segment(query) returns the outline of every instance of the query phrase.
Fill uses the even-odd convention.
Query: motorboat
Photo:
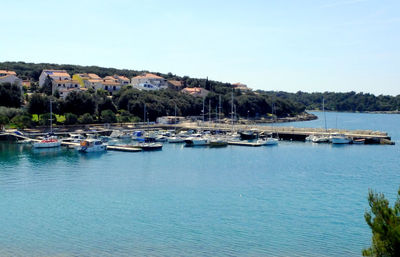
[[[329,143],[330,139],[329,137],[321,135],[314,135],[312,139],[312,142],[315,143]]]
[[[80,152],[88,153],[91,152],[101,152],[106,150],[107,148],[107,147],[101,140],[97,139],[87,139],[82,141],[81,141],[79,146],[76,149]]]
[[[248,131],[243,131],[239,132],[240,136],[240,139],[243,140],[252,140],[257,138],[258,136],[258,132],[255,130],[246,130]]]
[[[174,137],[169,137],[168,140],[169,143],[183,143],[184,141],[184,139],[180,137],[176,137],[176,136]]]
[[[138,146],[140,148],[144,151],[149,151],[162,150],[163,145],[159,143],[139,143]]]
[[[352,143],[353,141],[353,144],[365,144],[365,139],[353,139]]]
[[[75,134],[71,133],[68,138],[65,138],[61,140],[65,142],[79,143],[86,138],[83,135],[79,134]]]
[[[212,147],[224,147],[228,145],[228,142],[225,140],[221,138],[215,138],[210,140],[209,141],[209,146]]]
[[[186,138],[184,141],[186,146],[204,146],[209,145],[209,139],[205,137],[200,134],[193,134],[193,136],[191,137]]]
[[[40,141],[38,142],[33,143],[33,147],[36,148],[51,148],[60,147],[61,145],[61,143],[56,136],[50,135],[48,135]]]
[[[332,134],[330,137],[330,142],[331,140],[332,144],[349,144],[351,141],[351,139],[345,135],[343,134]]]
[[[279,141],[277,138],[269,137],[268,138],[260,139],[257,140],[257,143],[259,143],[263,145],[277,145]]]

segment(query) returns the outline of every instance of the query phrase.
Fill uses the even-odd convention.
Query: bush
[[[18,115],[23,115],[24,113],[25,112],[21,109],[16,108],[12,108],[1,106],[0,107],[0,115],[3,115],[8,117],[8,119],[12,119],[14,117]]]
[[[39,115],[39,125],[46,126],[46,125],[50,126],[50,113],[47,113]],[[56,117],[53,113],[52,118],[52,123],[54,124],[56,121]]]
[[[11,119],[11,124],[14,124],[17,128],[22,129],[29,127],[32,125],[32,117],[28,115],[18,115]]]
[[[77,123],[78,121],[78,116],[72,113],[66,113],[65,116],[65,124],[68,125],[72,125]]]
[[[394,256],[400,256],[400,188],[398,191],[397,199],[393,207],[389,207],[389,202],[382,193],[379,194],[371,190],[369,192],[368,200],[371,210],[365,213],[364,217],[368,225],[372,231],[372,243],[371,247],[362,251],[362,256],[369,256],[373,257],[378,256],[385,256],[389,257]]]
[[[116,116],[113,111],[109,110],[103,110],[100,117],[102,122],[105,123],[113,123],[117,122],[117,120]]]
[[[81,124],[90,124],[94,122],[92,121],[94,121],[92,116],[88,113],[86,113],[82,115],[78,118],[78,122]]]
[[[8,117],[4,115],[0,115],[0,129],[2,129],[5,124],[6,126],[9,122],[9,118]]]

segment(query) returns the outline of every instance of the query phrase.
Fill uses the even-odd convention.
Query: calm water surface
[[[368,206],[366,197],[369,187],[383,192],[393,201],[400,183],[399,163],[400,151],[400,115],[394,115],[327,113],[328,127],[346,128],[381,130],[388,131],[396,142],[397,146],[365,145],[353,145],[337,146],[296,142],[281,142],[279,146],[258,148],[234,147],[230,146],[223,149],[185,148],[180,145],[165,145],[163,151],[136,153],[107,152],[103,154],[79,154],[67,149],[35,151],[25,146],[0,143],[0,256],[360,256],[361,250],[370,244],[370,231],[364,221],[363,215]],[[324,127],[323,120],[286,124],[290,126]]]

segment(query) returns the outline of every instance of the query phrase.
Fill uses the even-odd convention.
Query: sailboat
[[[60,147],[61,145],[61,141],[59,141],[57,137],[54,134],[52,130],[52,101],[50,98],[50,133],[44,137],[41,141],[34,143],[33,146],[35,148],[51,148]]]
[[[263,145],[277,145],[279,141],[279,139],[277,138],[273,138],[273,134],[271,132],[266,138],[262,139],[258,139],[257,142],[257,143],[261,143]],[[272,106],[272,113],[274,116],[275,111],[274,104]],[[275,115],[274,117],[274,123],[275,121]]]
[[[312,142],[315,143],[327,143],[331,140],[330,139],[328,136],[324,135],[313,135],[311,139]],[[322,106],[324,117],[325,131],[327,131],[326,115],[325,112],[325,101],[323,97],[322,102]]]

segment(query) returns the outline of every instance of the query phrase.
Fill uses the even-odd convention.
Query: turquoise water
[[[331,145],[296,142],[281,142],[277,147],[250,148],[229,146],[221,149],[197,148],[185,148],[180,145],[165,145],[163,151],[132,153],[112,152],[82,155],[67,149],[34,151],[26,146],[0,143],[0,256],[360,256],[361,250],[370,244],[370,231],[364,221],[363,215],[368,206],[367,199],[368,187],[385,193],[392,201],[400,184],[399,161],[399,143],[395,146],[367,145],[348,145],[336,147]],[[400,115],[392,115],[327,113],[328,125],[338,117],[338,125],[342,128],[358,128],[388,131],[395,141],[399,140]],[[323,120],[289,124],[291,126],[306,126],[323,127]]]

